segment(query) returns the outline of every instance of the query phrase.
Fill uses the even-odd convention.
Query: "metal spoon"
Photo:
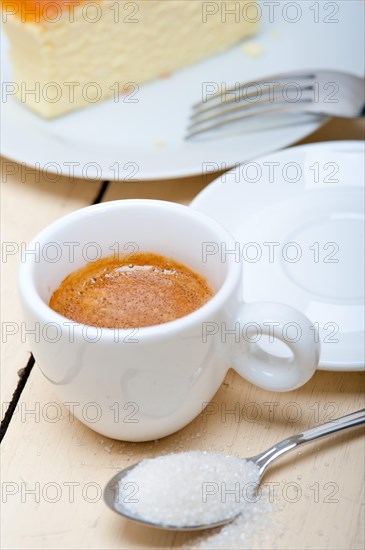
[[[259,469],[260,482],[269,465],[284,454],[296,448],[300,445],[305,444],[345,429],[350,429],[365,423],[365,409],[361,410],[307,430],[292,436],[278,443],[267,450],[255,456],[245,459],[255,463]],[[118,492],[116,489],[127,473],[134,469],[140,463],[137,463],[121,471],[112,478],[107,485],[104,491],[104,499],[109,508],[121,515],[131,520],[153,527],[172,530],[183,531],[187,531],[199,530],[221,526],[234,520],[236,518],[223,519],[216,523],[205,525],[184,526],[164,525],[154,523],[132,514],[123,504],[118,497]]]

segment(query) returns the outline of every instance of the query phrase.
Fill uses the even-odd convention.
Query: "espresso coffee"
[[[67,318],[78,323],[103,328],[138,328],[156,325],[175,320],[195,311],[206,303],[214,294],[205,279],[184,265],[173,260],[153,253],[136,253],[123,257],[110,256],[91,263],[67,276],[52,296],[49,304],[52,309]]]

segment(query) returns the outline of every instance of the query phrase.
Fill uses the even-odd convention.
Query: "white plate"
[[[324,370],[362,370],[364,365],[364,142],[345,141],[324,143],[291,148],[254,161],[248,162],[212,183],[195,198],[191,206],[213,217],[229,229],[237,240],[237,253],[244,266],[244,298],[247,302],[260,301],[274,301],[286,303],[304,312],[319,329],[319,337],[322,344],[320,368]]]
[[[51,121],[44,121],[11,98],[2,104],[2,154],[7,157],[50,172],[69,174],[74,163],[74,176],[105,179],[150,179],[180,177],[200,173],[205,170],[220,169],[281,148],[295,142],[314,131],[323,122],[323,118],[303,116],[292,120],[290,126],[282,119],[282,127],[246,132],[243,126],[240,134],[186,142],[184,136],[191,104],[201,98],[202,82],[231,83],[268,76],[279,71],[318,68],[346,70],[361,75],[364,65],[363,39],[364,17],[363,1],[310,2],[298,1],[276,3],[262,2],[261,31],[253,40],[261,45],[264,54],[257,58],[247,57],[241,45],[174,74],[171,78],[156,81],[142,87],[136,96],[138,103],[106,102]],[[5,37],[2,41],[2,82],[11,81],[11,73],[7,55]]]

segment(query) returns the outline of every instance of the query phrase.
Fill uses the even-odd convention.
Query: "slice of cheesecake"
[[[174,0],[2,0],[2,20],[10,42],[10,57],[13,69],[12,82],[5,85],[6,96],[15,95],[23,103],[44,117],[51,118],[126,92],[132,101],[139,84],[161,77],[167,76],[176,70],[224,49],[255,32],[257,25],[257,10],[253,0],[230,1]]]

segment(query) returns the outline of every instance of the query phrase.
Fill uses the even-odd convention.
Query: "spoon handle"
[[[262,453],[251,458],[251,460],[255,462],[259,468],[260,476],[262,476],[267,467],[275,460],[287,452],[297,447],[302,444],[308,443],[320,438],[324,437],[342,430],[355,427],[365,423],[365,409],[363,409],[358,411],[309,429],[288,438],[276,444]]]

